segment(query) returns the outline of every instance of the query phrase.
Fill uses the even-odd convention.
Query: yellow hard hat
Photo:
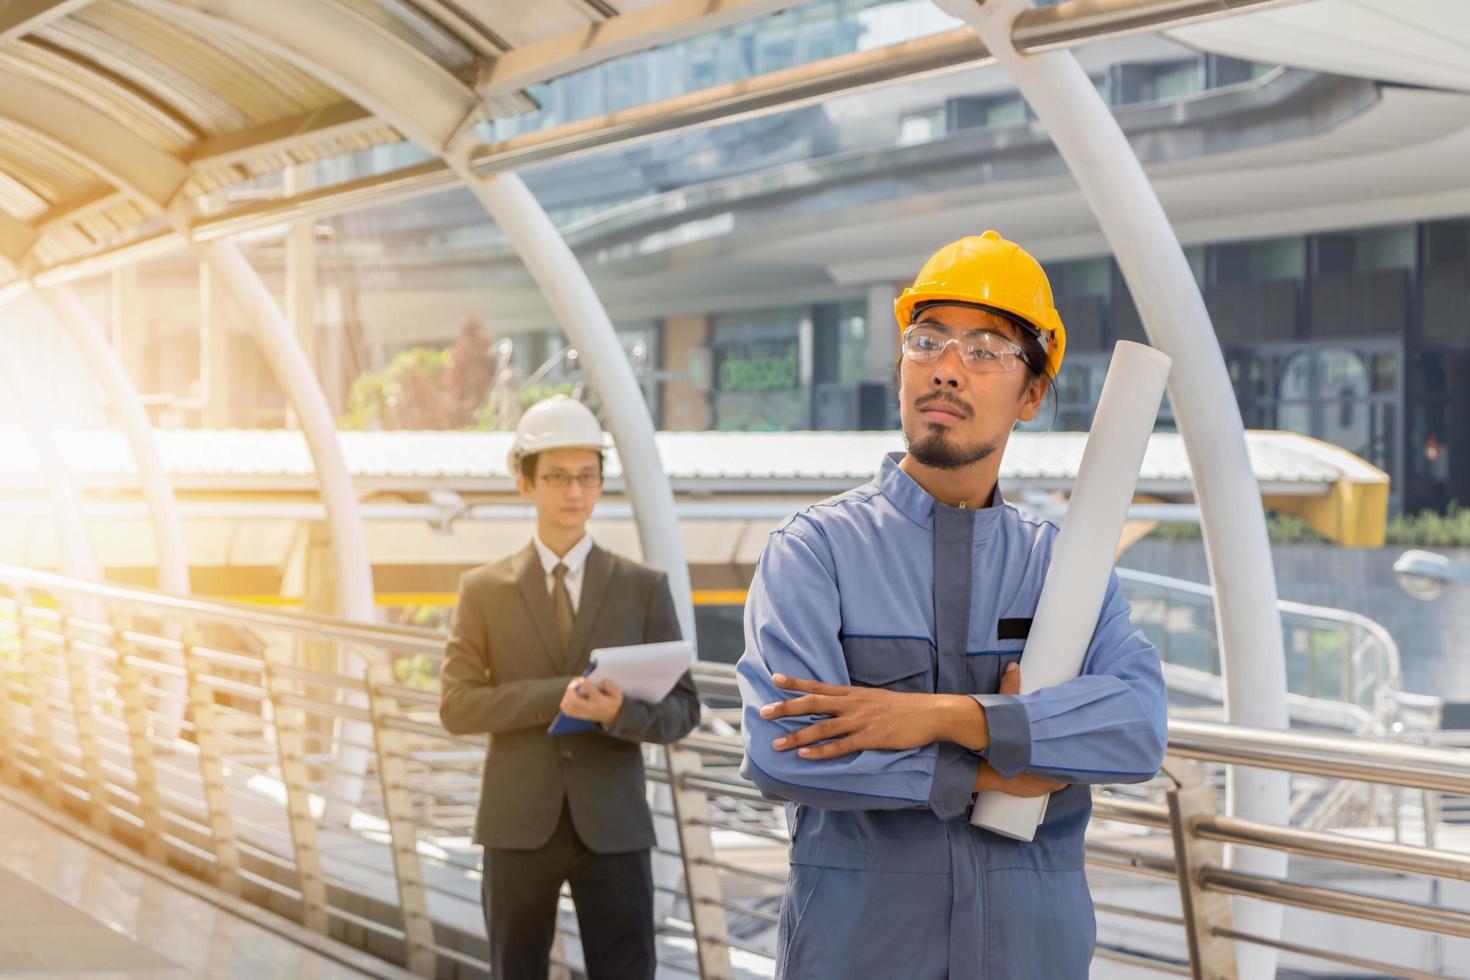
[[[979,236],[969,236],[942,247],[927,261],[913,282],[895,301],[895,314],[901,332],[911,325],[915,309],[925,303],[947,302],[992,308],[1025,322],[1037,331],[1048,352],[1048,360],[1053,377],[1059,371],[1065,348],[1065,329],[1055,307],[1050,283],[1040,264],[1030,254],[992,229]]]

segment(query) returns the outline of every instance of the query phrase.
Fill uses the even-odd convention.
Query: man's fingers
[[[805,693],[828,695],[839,695],[849,689],[838,686],[827,684],[813,680],[793,677],[782,674],[775,674],[772,679],[775,685],[783,689],[801,691]]]
[[[611,678],[605,679],[601,682],[601,691],[610,697],[614,697],[618,695],[619,691],[618,685]]]
[[[842,719],[832,718],[812,724],[774,740],[773,746],[779,750],[785,751],[842,735],[851,730],[852,725]]]
[[[800,749],[799,754],[802,758],[813,760],[821,760],[839,757],[848,754],[859,751],[861,747],[854,735],[847,735],[827,742],[821,745],[812,746]]]
[[[760,710],[761,716],[767,719],[815,714],[834,714],[838,705],[837,700],[825,695],[805,695],[798,697],[776,702],[763,706]]]
[[[1016,695],[1020,694],[1021,676],[1021,671],[1018,663],[1010,663],[1002,674],[998,693],[1010,695]]]

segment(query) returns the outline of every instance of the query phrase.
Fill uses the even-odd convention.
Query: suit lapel
[[[560,669],[563,656],[555,623],[555,617],[545,579],[545,574],[533,543],[520,554],[517,578],[520,590],[529,610],[531,619],[542,642],[543,650],[553,669]]]
[[[587,555],[580,598],[577,607],[572,637],[566,656],[565,667],[570,674],[579,674],[585,669],[590,658],[590,633],[598,618],[612,574],[613,560],[609,553],[594,544]]]

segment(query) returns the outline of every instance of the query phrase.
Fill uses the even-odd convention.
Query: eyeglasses
[[[952,344],[958,348],[962,365],[971,373],[1004,373],[1013,370],[1017,363],[1029,364],[1022,348],[998,334],[986,331],[957,338],[951,336],[946,326],[922,321],[908,328],[903,335],[902,346],[903,356],[909,360],[921,363],[937,361]]]
[[[601,485],[604,479],[602,474],[593,472],[585,472],[574,474],[562,471],[553,471],[540,476],[537,478],[554,488],[563,490],[569,487],[573,482],[578,482],[584,489],[592,489]]]

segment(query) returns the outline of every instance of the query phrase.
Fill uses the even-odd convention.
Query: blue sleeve
[[[772,747],[773,740],[827,716],[800,716],[767,720],[759,715],[761,706],[797,695],[774,686],[772,676],[777,673],[839,685],[851,684],[840,640],[841,614],[835,571],[824,542],[816,532],[799,532],[792,525],[773,533],[758,563],[745,608],[746,648],[736,670],[743,703],[744,773],[767,797],[830,810],[895,809],[927,806],[944,819],[959,815],[970,804],[979,766],[978,755],[945,742],[913,750],[867,750],[828,760],[804,760],[795,751],[779,752]]]
[[[1131,625],[1129,605],[1113,572],[1096,629],[1084,659],[1082,676],[1026,695],[975,695],[976,700],[985,707],[991,742],[983,754],[1002,776],[1010,777],[1026,770],[1067,783],[1143,782],[1155,775],[1163,759],[1167,741],[1166,692],[1156,648]]]

